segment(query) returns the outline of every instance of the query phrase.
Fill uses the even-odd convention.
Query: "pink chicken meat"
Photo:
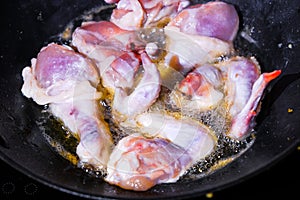
[[[111,155],[108,165],[108,176],[104,179],[111,184],[117,185],[125,189],[137,191],[145,191],[160,183],[165,183],[176,182],[181,175],[185,172],[187,166],[189,166],[192,160],[190,156],[186,154],[184,149],[166,139],[160,138],[154,138],[148,139],[138,134],[133,134],[122,139],[114,149],[113,153]]]
[[[140,60],[138,55],[134,53],[132,48],[139,48],[140,44],[136,37],[136,32],[128,31],[122,29],[110,22],[104,21],[94,22],[83,23],[81,27],[76,28],[72,36],[72,43],[78,50],[78,51],[92,59],[95,62],[102,80],[102,85],[113,92],[116,87],[126,88],[128,87],[132,87],[134,82],[134,77],[140,65]]]
[[[118,144],[111,155],[108,165],[108,175],[106,179],[109,183],[114,184],[126,189],[138,191],[148,190],[156,184],[176,182],[192,164],[203,159],[213,151],[215,146],[215,138],[212,131],[207,127],[200,123],[194,122],[190,120],[178,119],[159,112],[149,112],[137,116],[137,123],[143,133],[147,135],[148,139],[138,134],[128,136],[122,139]]]
[[[223,78],[220,70],[213,66],[208,64],[200,66],[191,72],[187,74],[187,75],[178,85],[172,92],[170,96],[171,102],[177,107],[188,111],[195,112],[202,112],[214,109],[218,106],[220,102],[224,97],[224,95],[220,88],[223,84]]]
[[[225,101],[227,102],[230,118],[232,119],[232,123],[228,135],[233,138],[240,140],[248,136],[250,131],[254,124],[252,123],[258,111],[259,107],[259,103],[263,95],[265,89],[269,82],[276,78],[281,74],[281,70],[276,70],[269,73],[265,73],[261,74],[260,67],[255,59],[256,58],[247,59],[249,58],[241,57],[237,56],[230,59],[228,61],[222,62],[216,65],[218,67],[223,71],[225,82],[225,88],[226,97]]]
[[[52,43],[47,46],[42,48],[36,59],[32,59],[32,66],[24,68],[22,73],[24,81],[22,91],[25,96],[34,100],[37,104],[42,105],[49,104],[50,112],[63,121],[63,122],[75,135],[79,137],[80,141],[76,152],[79,157],[81,163],[88,163],[98,169],[105,169],[109,157],[111,152],[112,144],[112,138],[108,126],[104,121],[102,115],[99,111],[99,107],[97,100],[101,97],[101,93],[95,89],[100,81],[98,73],[94,65],[90,60],[75,52],[71,48]]]
[[[117,8],[113,10],[110,21],[114,23],[123,29],[128,30],[135,30],[141,28],[156,26],[160,23],[164,24],[177,14],[181,10],[189,5],[189,0],[172,0],[174,1],[166,0],[155,0],[151,1],[147,0],[126,0],[112,1],[108,0],[107,3],[117,3]]]
[[[198,4],[194,6],[189,7],[180,12],[167,26],[174,26],[179,28],[181,32],[194,35],[199,35],[216,38],[226,41],[233,41],[237,33],[239,24],[239,17],[233,5],[228,4],[224,2],[218,1],[212,1],[205,4]]]
[[[121,115],[127,118],[134,118],[136,115],[146,111],[155,101],[158,98],[161,86],[161,80],[159,72],[155,64],[151,62],[150,58],[145,52],[141,55],[144,71],[143,76],[138,85],[134,89],[134,90],[131,94],[127,94],[122,88],[117,88],[115,92],[113,103],[113,110],[116,115]]]

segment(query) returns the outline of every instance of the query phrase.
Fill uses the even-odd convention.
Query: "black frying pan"
[[[56,34],[61,32],[71,20],[81,21],[75,18],[90,9],[103,4],[102,0],[53,0],[49,1],[35,0],[11,0],[3,3],[1,14],[1,50],[0,59],[1,63],[0,94],[0,156],[2,160],[23,173],[40,182],[65,192],[92,198],[127,198],[131,199],[184,198],[200,196],[208,192],[221,189],[240,182],[257,173],[274,163],[289,153],[300,142],[300,22],[300,4],[299,0],[279,1],[270,1],[250,0],[246,1],[234,0],[226,1],[234,4],[239,12],[241,19],[240,32],[235,43],[241,55],[254,55],[260,63],[263,71],[272,71],[276,69],[282,69],[282,75],[268,86],[262,105],[262,109],[257,118],[257,138],[253,146],[240,157],[225,167],[206,177],[195,181],[182,181],[172,184],[164,184],[156,186],[150,190],[142,193],[127,191],[90,177],[81,170],[74,167],[67,161],[57,154],[48,144],[42,135],[37,122],[41,116],[42,107],[22,96],[20,90],[22,83],[21,71],[25,66],[30,65],[30,59],[36,56],[42,46],[57,39]],[[106,11],[101,13],[96,19],[105,19],[110,13]],[[245,37],[245,33],[250,31],[252,39]],[[292,112],[287,111],[292,108]]]

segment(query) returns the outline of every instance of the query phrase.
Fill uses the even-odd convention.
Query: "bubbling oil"
[[[187,109],[182,109],[175,106],[170,100],[170,96],[174,85],[184,78],[180,73],[174,73],[159,64],[161,63],[157,58],[153,60],[158,66],[160,73],[168,79],[163,78],[162,88],[158,100],[150,107],[149,111],[163,111],[175,115],[199,121],[209,127],[215,133],[217,140],[214,152],[204,158],[191,166],[180,179],[179,181],[184,180],[197,179],[205,176],[219,169],[233,161],[250,148],[255,140],[254,132],[248,137],[242,141],[237,141],[226,136],[230,126],[230,120],[227,116],[225,102],[220,103],[217,107],[205,112],[192,112]],[[39,123],[41,129],[44,137],[51,147],[60,155],[66,159],[72,164],[80,167],[89,174],[97,178],[106,176],[105,172],[95,169],[87,163],[81,163],[76,153],[76,148],[80,140],[75,133],[71,133],[68,128],[64,126],[63,122],[52,115],[48,108],[45,107],[44,114]],[[92,21],[107,20],[114,7],[110,6],[106,6],[93,9],[76,18],[68,24],[63,32],[51,38],[49,40],[59,43],[71,45],[72,34],[76,27],[80,26],[83,21]],[[111,102],[112,97],[109,91],[105,91],[103,87],[99,86],[108,97],[99,100],[99,104],[103,108],[104,120],[108,123],[113,139],[115,145],[123,138],[139,130],[133,127],[123,126],[115,121],[112,113]],[[155,42],[155,36],[151,28],[140,32],[143,40],[145,36],[142,35],[150,31],[150,35],[147,39]],[[154,29],[159,35],[159,39],[163,39],[163,33],[158,29]],[[163,51],[158,58],[162,58],[165,52]],[[222,60],[222,55],[217,59]],[[164,44],[159,41],[159,45]]]
[[[180,180],[184,180],[195,179],[200,178],[214,172],[228,164],[237,158],[241,155],[251,147],[255,140],[255,131],[251,130],[248,137],[241,141],[230,138],[225,134],[230,130],[231,119],[228,117],[226,103],[222,102],[215,108],[204,112],[200,112],[183,109],[179,108],[170,101],[170,96],[173,92],[169,88],[163,87],[162,88],[160,95],[157,101],[150,107],[150,111],[162,111],[171,115],[176,116],[180,118],[189,118],[197,121],[202,123],[210,128],[214,133],[216,137],[216,143],[215,150],[210,154],[203,159],[193,164],[185,173]]]

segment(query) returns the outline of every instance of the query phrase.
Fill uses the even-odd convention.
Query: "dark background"
[[[299,199],[300,163],[300,146],[298,146],[289,154],[262,172],[245,180],[241,180],[242,182],[236,185],[217,191],[212,191],[213,197],[209,198],[204,195],[196,199],[212,199],[216,200],[223,199],[234,200],[239,199],[277,199],[283,197],[282,199]],[[77,200],[87,199],[80,197],[51,188],[34,180],[15,170],[5,163],[1,161],[0,186],[0,200],[25,199],[42,199],[49,197],[52,199]]]

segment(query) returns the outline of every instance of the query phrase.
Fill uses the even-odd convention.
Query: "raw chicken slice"
[[[178,12],[185,8],[190,4],[189,0],[172,0],[174,1],[166,0],[155,0],[151,1],[147,0],[140,0],[141,3],[147,14],[147,18],[143,25],[143,27],[148,27],[161,26],[161,27],[167,24],[172,18],[176,16]]]
[[[50,103],[57,103],[64,102],[74,97],[79,98],[90,99],[99,98],[99,93],[95,89],[100,82],[99,75],[92,61],[74,52],[70,47],[57,45],[57,44],[52,43],[42,49],[38,55],[37,59],[33,58],[31,67],[25,67],[22,72],[24,83],[21,90],[26,97],[31,98],[40,105],[44,105]],[[86,88],[83,90],[74,90],[78,87],[81,88]]]
[[[114,115],[117,116],[116,119],[124,119],[133,118],[137,115],[147,110],[156,100],[159,95],[160,90],[161,86],[161,80],[159,72],[156,66],[150,59],[146,53],[142,53],[141,57],[143,65],[144,71],[142,78],[136,87],[131,94],[127,94],[127,92],[121,88],[116,88],[112,106]]]
[[[146,10],[154,8],[159,4],[162,4],[163,7],[172,6],[170,5],[176,6],[176,10],[177,12],[180,11],[189,5],[191,3],[187,0],[171,0],[173,1],[167,0],[139,0],[140,2]],[[173,17],[173,14],[175,13],[168,13],[170,14],[166,14],[166,16]]]
[[[138,0],[120,0],[117,4],[117,8],[113,10],[110,21],[117,25],[123,29],[128,30],[135,30],[142,27],[143,23],[146,19],[146,14],[141,4]]]
[[[211,63],[216,61],[218,57],[226,55],[230,55],[233,51],[233,47],[231,43],[225,42],[216,38],[204,36],[187,34],[182,32],[180,32],[179,28],[173,27],[165,27],[165,33],[167,37],[166,50],[167,54],[165,60],[166,65],[171,67],[185,74],[191,70],[207,63]]]
[[[68,103],[51,103],[49,106],[50,112],[59,119],[63,121],[65,126],[67,126],[73,133],[77,133],[80,140],[76,150],[80,162],[79,165],[89,165],[93,166],[95,170],[101,170],[105,171],[107,163],[113,147],[113,143],[110,131],[108,125],[104,120],[102,114],[98,111],[102,109],[100,109],[98,100],[78,100],[75,98],[72,102]]]
[[[259,65],[255,58],[247,59],[249,58],[241,57],[237,56],[230,59],[228,61],[222,62],[216,65],[222,70],[225,78],[225,88],[226,97],[225,101],[227,102],[230,118],[232,119],[232,124],[228,135],[233,138],[241,140],[249,135],[249,130],[253,129],[253,120],[256,115],[256,111],[260,101],[265,88],[269,82],[281,74],[280,70],[273,71],[275,72],[261,74]]]
[[[171,103],[182,110],[193,112],[197,112],[197,113],[205,111],[214,109],[220,102],[223,99],[224,95],[221,91],[220,87],[222,86],[223,80],[221,73],[216,67],[207,64],[199,67],[194,70],[187,75],[180,83],[176,89],[172,91],[170,95],[170,99]]]
[[[260,74],[260,67],[257,61],[253,58],[249,59],[245,57],[241,57],[237,56],[238,57],[233,57],[226,61],[216,64],[216,67],[220,68],[223,74],[225,81],[224,89],[226,94],[226,101],[228,105],[228,109],[231,116],[236,116],[245,106],[251,95],[252,89],[253,84],[258,78]]]
[[[42,48],[36,59],[32,59],[32,66],[24,68],[22,73],[24,81],[22,88],[22,92],[26,97],[31,98],[39,105],[49,104],[50,112],[64,123],[75,135],[79,137],[80,141],[76,152],[79,157],[81,163],[87,163],[92,165],[98,169],[105,169],[112,147],[112,138],[108,126],[99,113],[99,103],[96,101],[101,97],[101,93],[95,89],[100,82],[100,78],[95,66],[90,60],[75,52],[69,47],[52,43],[47,46]]]
[[[158,26],[163,26],[168,23],[170,19],[183,9],[189,5],[189,0],[176,0],[172,1],[168,0],[155,0],[151,1],[147,0],[121,0],[117,2],[115,0],[111,3],[117,3],[117,8],[113,10],[110,21],[114,23],[120,27],[126,30],[135,30],[141,28],[151,27]],[[106,2],[109,3],[110,1]]]
[[[214,1],[204,4],[198,4],[185,9],[179,13],[176,17],[172,19],[168,26],[174,26],[179,27],[181,32],[189,34],[205,36],[217,38],[226,41],[233,41],[237,33],[239,25],[239,17],[233,5],[228,4],[224,2],[218,1]]]
[[[216,144],[216,138],[213,131],[203,124],[202,124],[191,119],[178,119],[170,115],[159,112],[146,112],[141,114],[136,117],[137,126],[139,126],[141,131],[147,135],[154,137],[159,137],[164,138],[170,141],[183,149],[191,158],[193,163],[197,162],[204,158],[208,155],[213,152]]]
[[[126,88],[130,88],[133,86],[134,76],[140,65],[140,57],[131,51],[139,51],[135,48],[140,48],[145,45],[137,39],[137,32],[127,31],[122,29],[110,22],[104,21],[99,22],[93,22],[83,23],[82,26],[76,29],[73,34],[72,44],[77,47],[78,51],[86,55],[94,60],[100,73],[102,80],[102,85],[113,93],[116,87]]]
[[[135,76],[137,72],[140,67],[140,60],[136,54],[129,52],[121,55],[113,59],[111,63],[107,63],[105,62],[101,64],[101,69],[102,85],[113,93],[116,89],[116,88],[120,88],[125,89],[132,88],[134,84]],[[105,64],[107,64],[106,66],[105,68]]]
[[[265,89],[269,82],[276,78],[281,74],[281,70],[275,70],[275,71],[268,73],[263,73],[255,82],[252,88],[251,95],[249,99],[243,109],[232,119],[232,123],[231,127],[229,131],[229,136],[233,138],[241,140],[248,136],[249,130],[251,130],[252,129],[254,125],[253,121],[258,112],[258,106],[259,104]]]
[[[112,23],[107,21],[102,21],[96,22],[90,21],[92,22],[84,22],[81,26],[76,28],[72,35],[72,45],[76,47],[78,51],[86,55],[90,54],[100,45],[104,46],[111,47],[110,49],[115,49],[116,51],[120,51],[125,50],[126,46],[131,35],[131,32],[124,30]]]
[[[187,168],[187,167],[191,165],[191,159],[189,155],[185,153],[185,150],[163,138],[154,138],[148,139],[138,134],[134,134],[121,139],[114,149],[110,157],[107,170],[108,174],[105,180],[111,184],[117,185],[122,188],[130,190],[141,191],[145,191],[158,184],[176,182],[183,174]]]

